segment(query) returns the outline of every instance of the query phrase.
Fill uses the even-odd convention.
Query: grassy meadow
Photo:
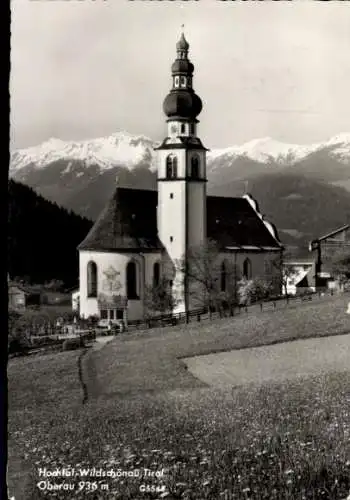
[[[221,351],[274,343],[286,340],[350,332],[350,318],[344,313],[349,297],[345,295],[287,307],[283,310],[244,315],[232,318],[166,328],[118,337],[100,350],[69,352],[10,360],[8,367],[9,399],[9,487],[16,500],[34,500],[42,498],[159,499],[314,499],[344,500],[350,493],[350,373],[325,373],[317,377],[265,384],[213,389],[194,378],[180,358]],[[58,468],[75,468],[75,477],[51,477],[43,490],[38,487],[40,467],[52,471]],[[78,374],[78,359],[82,355],[83,379],[87,385],[89,400],[82,405],[83,392]],[[92,468],[110,474],[106,477],[80,476],[83,468]]]

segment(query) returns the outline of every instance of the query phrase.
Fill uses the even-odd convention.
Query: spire
[[[163,109],[166,115],[170,119],[186,119],[195,120],[201,111],[202,107],[202,103],[200,99],[195,93],[192,86],[194,66],[188,58],[189,45],[182,30],[180,38],[176,45],[177,55],[176,59],[171,67],[173,86],[170,92],[163,102]]]
[[[180,38],[176,45],[177,51],[179,51],[183,50],[188,51],[189,49],[189,44],[186,39],[184,33],[184,24],[181,25],[182,30]]]

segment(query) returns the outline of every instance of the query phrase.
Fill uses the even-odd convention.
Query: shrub
[[[29,348],[30,348],[30,343],[28,339],[24,336],[14,336],[16,337],[9,338],[8,347],[8,353],[11,354],[25,354],[27,353]]]
[[[67,339],[63,342],[62,349],[64,351],[73,350],[78,349],[85,346],[83,339],[77,338],[70,338],[72,339]]]
[[[259,278],[256,278],[251,280],[243,279],[239,282],[239,287],[238,292],[240,304],[245,305],[259,301],[268,299],[271,295],[272,291],[272,284],[263,279]]]

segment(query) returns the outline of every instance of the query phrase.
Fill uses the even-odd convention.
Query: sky
[[[182,23],[190,48],[189,57],[195,66],[194,87],[203,102],[198,135],[209,149],[226,147],[266,136],[284,142],[302,144],[320,142],[340,133],[350,132],[350,9],[346,2],[315,2],[298,0],[291,2],[256,2],[205,0],[191,1],[91,0],[12,0],[10,100],[11,108],[11,149],[34,146],[52,137],[68,140],[78,140],[106,136],[121,130],[160,140],[166,135],[165,119],[161,105],[171,86],[170,68],[176,54],[175,45],[181,33]]]

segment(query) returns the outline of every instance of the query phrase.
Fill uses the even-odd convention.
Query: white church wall
[[[188,186],[188,244],[189,248],[194,248],[202,246],[206,237],[206,194],[205,183],[201,182],[190,182]]]
[[[185,249],[185,229],[186,185],[186,181],[171,181],[167,182],[160,182],[158,185],[158,200],[157,215],[159,236],[169,255],[172,260],[180,259],[184,255]]]
[[[126,272],[127,264],[133,260],[137,266],[137,292],[139,299],[132,300],[128,300],[128,308],[127,312],[128,320],[137,320],[143,318],[144,310],[143,300],[144,296],[144,282],[151,284],[153,279],[153,266],[155,262],[160,260],[162,254],[158,253],[137,254],[135,253],[119,253],[109,252],[81,251],[79,256],[80,276],[80,314],[85,317],[93,315],[99,315],[98,303],[97,298],[92,298],[88,297],[87,271],[87,266],[90,261],[96,262],[97,268],[97,295],[101,293],[108,295],[119,295],[126,296]],[[112,270],[112,280],[108,279],[108,275]],[[113,279],[113,272],[117,273]],[[113,290],[110,289],[112,285]]]

